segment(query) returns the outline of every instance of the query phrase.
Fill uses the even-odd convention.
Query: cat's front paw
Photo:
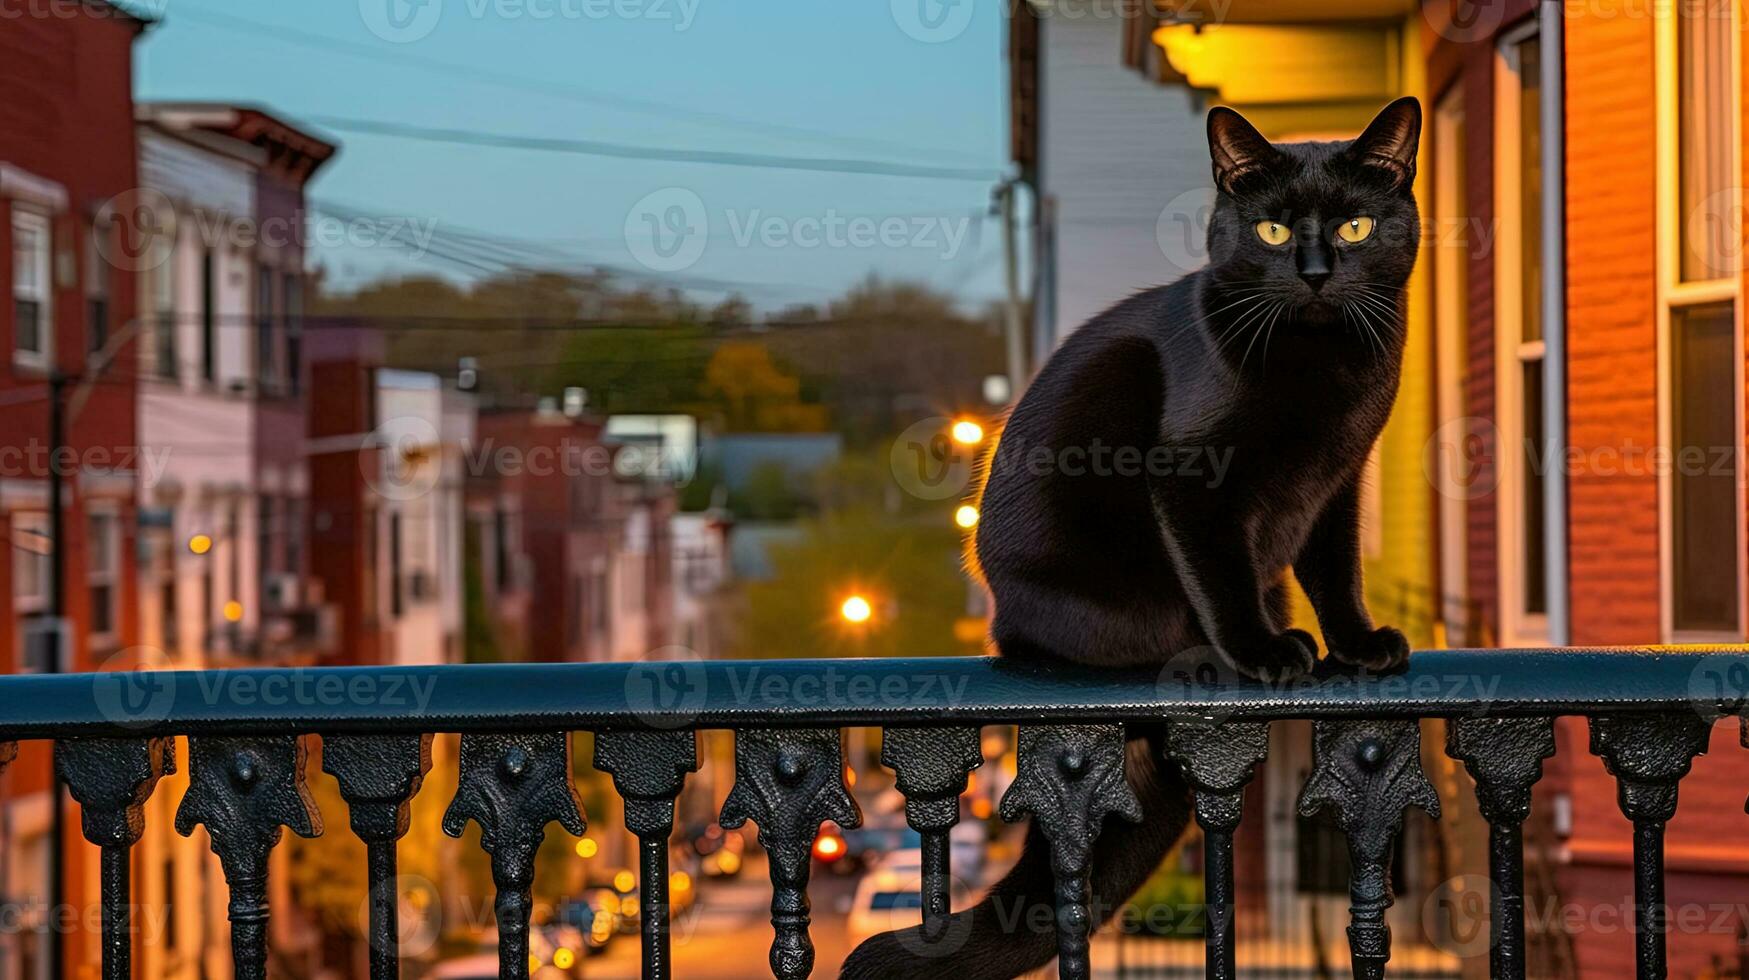
[[[1304,630],[1290,629],[1270,637],[1259,644],[1245,647],[1242,655],[1232,657],[1235,669],[1245,677],[1266,683],[1278,683],[1295,679],[1311,671],[1316,662],[1317,648],[1315,639]]]
[[[1387,671],[1395,669],[1406,663],[1410,652],[1410,644],[1402,632],[1386,625],[1339,643],[1332,643],[1330,653],[1333,658],[1343,663],[1363,668],[1370,671]]]

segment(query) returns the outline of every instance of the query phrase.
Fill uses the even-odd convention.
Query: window
[[[120,552],[120,521],[116,513],[96,512],[88,515],[88,537],[86,548],[89,607],[89,632],[94,640],[113,639],[118,628],[118,615]]]
[[[1658,24],[1658,65],[1665,97],[1659,106],[1660,240],[1665,244],[1659,255],[1662,431],[1670,465],[1663,468],[1660,499],[1664,546],[1665,629],[1670,639],[1742,639],[1742,504],[1738,484],[1743,437],[1738,248],[1737,113],[1734,5],[1726,0],[1705,0],[1664,10]]]
[[[292,396],[301,393],[301,348],[303,301],[301,281],[297,275],[288,273],[284,278],[281,299],[285,321],[285,362],[284,366],[286,389]]]
[[[15,611],[21,616],[41,614],[48,608],[52,572],[50,557],[52,546],[48,514],[41,512],[14,512],[11,517],[10,533],[13,561],[13,601]]]
[[[402,537],[402,519],[400,513],[392,513],[389,519],[389,573],[391,596],[391,615],[398,618],[403,614],[405,606],[403,574]]]
[[[87,304],[87,352],[94,354],[102,352],[110,338],[110,283],[109,266],[100,243],[114,231],[108,223],[95,223],[91,226],[87,250],[86,300]]]
[[[303,573],[303,553],[304,531],[303,521],[304,507],[303,501],[294,497],[287,497],[284,503],[284,515],[282,521],[282,536],[284,544],[283,569],[288,574],[301,577]]]
[[[174,248],[151,270],[150,281],[152,320],[154,336],[154,367],[159,377],[174,380],[179,377],[178,360],[178,326],[176,316],[175,261],[175,249]]]
[[[206,249],[201,253],[200,282],[201,376],[204,381],[213,382],[217,380],[216,289],[215,253],[210,249]]]
[[[276,361],[274,324],[275,320],[274,291],[276,278],[273,269],[265,264],[260,264],[257,269],[256,308],[256,330],[257,380],[261,389],[270,389],[277,380],[274,374]]]
[[[264,598],[270,586],[270,581],[276,570],[276,539],[279,531],[274,522],[278,519],[275,497],[262,493],[257,500],[257,560],[258,586]],[[260,605],[264,609],[268,606],[264,600]]]
[[[30,366],[47,368],[52,351],[52,320],[51,231],[48,216],[14,206],[12,216],[13,254],[13,296],[15,317],[14,356],[16,362]]]
[[[1496,204],[1501,227],[1496,269],[1498,343],[1499,441],[1497,463],[1499,467],[1501,630],[1504,642],[1526,642],[1546,636],[1548,557],[1546,543],[1546,495],[1550,464],[1544,409],[1544,305],[1541,82],[1541,37],[1532,25],[1508,35],[1500,48],[1496,122]]]

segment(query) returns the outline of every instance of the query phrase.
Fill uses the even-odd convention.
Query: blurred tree
[[[748,583],[732,652],[737,656],[756,657],[943,655],[981,653],[982,645],[957,639],[954,625],[967,616],[968,586],[959,561],[963,540],[943,508],[912,518],[895,518],[876,510],[861,507],[828,513],[802,522],[803,540],[773,546],[770,556],[774,573],[770,580]],[[853,593],[867,597],[874,611],[867,624],[851,625],[840,617],[840,604]]]
[[[753,341],[736,340],[722,342],[712,355],[704,374],[702,392],[715,412],[723,430],[731,432],[818,432],[827,428],[828,416],[823,406],[802,404],[800,380],[779,368],[766,344]]]

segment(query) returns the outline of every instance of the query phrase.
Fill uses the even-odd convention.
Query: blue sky
[[[138,98],[260,102],[295,120],[362,119],[437,129],[767,155],[868,159],[999,173],[1005,168],[1005,90],[999,5],[991,0],[853,0],[411,0],[169,0],[138,52]],[[476,231],[538,242],[545,250],[695,284],[737,283],[760,308],[829,297],[868,273],[927,281],[975,300],[994,295],[999,285],[999,229],[987,218],[991,180],[907,178],[624,159],[418,141],[324,127],[344,148],[312,186],[310,196],[370,212],[436,222],[440,234]],[[463,276],[453,265],[410,261],[398,250],[345,247],[317,249],[332,278],[344,284],[415,269]],[[695,245],[675,259],[671,239],[652,254],[652,236],[680,233]]]

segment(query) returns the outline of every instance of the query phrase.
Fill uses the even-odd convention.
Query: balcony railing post
[[[581,802],[572,783],[569,738],[564,732],[463,735],[460,740],[458,790],[442,821],[444,832],[459,839],[470,819],[480,824],[482,849],[490,855],[495,889],[494,911],[499,937],[500,976],[506,980],[525,980],[531,972],[529,938],[535,860],[548,823],[556,821],[573,835],[581,836],[586,829]]]
[[[240,980],[266,980],[268,904],[267,881],[270,854],[286,826],[305,838],[321,834],[322,822],[305,784],[306,749],[300,736],[194,737],[189,740],[190,783],[176,816],[176,829],[184,836],[191,835],[196,825],[205,826],[230,890],[229,912],[235,976]]]
[[[1693,758],[1706,750],[1711,732],[1711,721],[1694,711],[1659,715],[1618,715],[1591,718],[1591,751],[1602,758],[1606,769],[1618,781],[1618,805],[1634,826],[1637,976],[1642,980],[1662,980],[1667,975],[1666,920],[1664,889],[1664,826],[1676,811],[1679,781],[1690,770]]]
[[[1056,886],[1058,969],[1061,980],[1085,980],[1090,976],[1089,939],[1093,924],[1088,882],[1093,847],[1106,817],[1114,814],[1136,823],[1142,819],[1141,806],[1125,773],[1126,742],[1123,726],[1114,724],[1019,727],[1016,777],[1001,801],[999,811],[1004,821],[1015,822],[1028,815],[1051,846],[1051,863]]]
[[[670,957],[671,916],[668,845],[675,819],[675,800],[684,787],[686,775],[698,769],[696,733],[687,731],[615,731],[596,734],[594,767],[612,775],[615,787],[625,801],[625,827],[639,837],[641,856],[640,882],[643,977],[647,980],[668,980],[671,974]]]
[[[881,762],[895,773],[897,787],[904,795],[907,822],[922,838],[922,872],[920,885],[924,942],[934,944],[944,938],[952,902],[950,832],[960,819],[959,797],[966,789],[969,773],[983,764],[979,729],[975,728],[933,729],[891,727],[883,732]]]
[[[1491,952],[1490,957],[1491,976],[1497,980],[1523,980],[1526,970],[1522,825],[1530,813],[1533,785],[1542,775],[1542,761],[1555,755],[1554,719],[1467,717],[1451,720],[1447,735],[1447,753],[1463,762],[1475,781],[1478,809],[1490,825],[1490,874],[1494,903],[1490,911]]]
[[[1169,758],[1179,764],[1194,793],[1196,819],[1204,831],[1205,906],[1207,910],[1206,973],[1211,980],[1233,980],[1236,976],[1236,932],[1234,886],[1233,835],[1242,820],[1243,791],[1268,753],[1268,724],[1259,722],[1210,722],[1175,719],[1168,724],[1166,747]]]
[[[57,772],[81,808],[82,831],[87,840],[101,849],[100,885],[102,925],[102,973],[105,980],[128,980],[131,976],[132,926],[129,851],[144,833],[145,821],[143,807],[162,775],[175,771],[173,742],[166,738],[112,739],[106,737],[57,740],[54,751]]]
[[[1421,768],[1419,723],[1413,720],[1363,721],[1319,721],[1314,724],[1313,769],[1299,800],[1299,813],[1310,818],[1326,807],[1335,810],[1337,822],[1347,838],[1350,860],[1350,924],[1348,928],[1353,974],[1357,980],[1381,980],[1390,955],[1391,933],[1384,915],[1393,901],[1388,880],[1392,849],[1409,806],[1419,807],[1436,819],[1440,813],[1439,799]]]
[[[844,784],[841,733],[836,729],[773,730],[749,728],[735,733],[736,782],[723,806],[719,823],[731,830],[751,819],[758,825],[758,841],[768,856],[772,886],[771,919],[775,934],[768,961],[778,980],[800,980],[813,972],[814,950],[809,935],[810,905],[807,893],[812,847],[821,825],[829,819],[845,829],[861,826],[861,813]]]
[[[369,909],[369,959],[372,980],[391,980],[399,976],[399,895],[396,846],[410,826],[410,802],[432,764],[431,753],[432,735],[328,735],[322,741],[323,769],[335,777],[348,804],[350,823],[355,834],[366,844]]]

